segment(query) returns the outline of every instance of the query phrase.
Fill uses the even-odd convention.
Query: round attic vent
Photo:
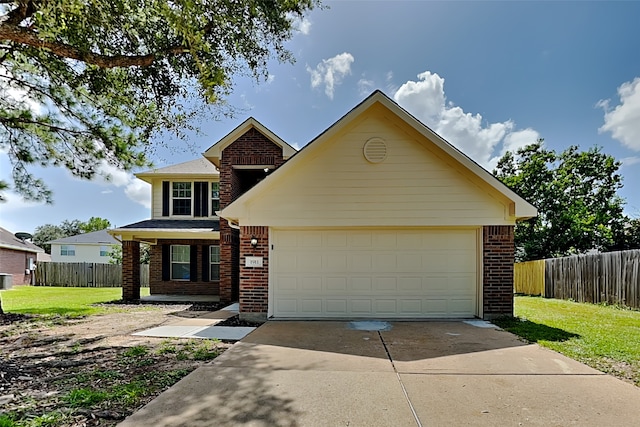
[[[385,142],[382,138],[375,137],[366,141],[363,148],[363,153],[366,160],[372,163],[381,163],[386,159],[387,155],[387,147]]]

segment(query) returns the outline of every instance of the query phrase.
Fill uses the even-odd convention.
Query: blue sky
[[[621,170],[625,186],[619,194],[627,200],[626,213],[640,218],[640,25],[640,2],[392,2],[342,1],[325,3],[329,8],[312,12],[302,23],[288,46],[297,59],[296,64],[271,64],[269,80],[258,84],[250,78],[238,77],[228,103],[242,109],[235,117],[198,124],[203,132],[190,138],[189,143],[159,139],[151,158],[158,167],[193,159],[251,115],[293,146],[302,147],[378,88],[489,171],[506,149],[512,150],[543,137],[547,146],[560,151],[572,144],[587,149],[596,145],[623,162]],[[92,216],[107,218],[117,227],[150,217],[148,185],[123,171],[111,170],[112,180],[79,181],[62,169],[37,170],[54,192],[55,203],[51,206],[24,202],[18,195],[7,193],[10,202],[0,205],[0,226],[11,230],[33,232],[38,225],[76,219],[85,221]],[[0,176],[6,180],[10,174],[7,156],[0,152]]]

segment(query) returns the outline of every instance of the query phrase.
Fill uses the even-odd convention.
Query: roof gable
[[[269,200],[278,200],[273,205],[281,206],[284,212],[290,212],[300,208],[297,203],[308,206],[311,200],[302,201],[306,189],[287,188],[292,194],[292,200],[277,199],[276,195],[290,182],[301,184],[305,182],[305,174],[316,173],[318,179],[323,180],[322,171],[312,169],[319,165],[328,169],[324,176],[335,177],[334,166],[342,166],[342,186],[353,188],[355,180],[365,176],[353,168],[354,162],[363,162],[363,143],[383,132],[390,150],[393,143],[404,150],[404,159],[396,158],[390,163],[386,161],[367,171],[372,172],[379,165],[378,173],[396,174],[403,186],[411,182],[403,173],[410,169],[400,167],[393,170],[393,162],[403,161],[409,164],[419,158],[424,164],[421,172],[415,171],[417,179],[424,179],[415,191],[426,191],[437,192],[438,179],[447,175],[451,187],[437,197],[428,198],[425,193],[416,201],[426,206],[441,200],[451,200],[448,209],[460,208],[454,212],[462,214],[464,210],[474,209],[473,205],[465,202],[472,195],[483,195],[476,201],[482,205],[486,215],[491,215],[495,224],[512,223],[517,219],[532,217],[537,214],[536,209],[504,185],[492,175],[404,110],[380,91],[376,91],[311,142],[291,159],[264,180],[223,210],[221,216],[232,220],[253,221],[260,210],[276,208],[265,208]],[[365,204],[358,204],[356,200],[360,193],[356,192],[343,203],[350,201],[355,216],[368,212]],[[334,149],[342,150],[341,155],[334,158],[333,163],[318,163],[321,156]],[[437,222],[429,223],[425,219],[429,213],[418,211],[414,214],[426,221],[422,225],[444,225]],[[440,176],[431,174],[427,169],[430,161],[440,172]],[[410,140],[415,147],[422,146],[423,150],[420,154],[407,145]],[[392,198],[400,195],[387,188],[387,197]],[[412,198],[406,197],[398,202],[399,209]],[[453,201],[451,191],[460,193],[460,199]],[[336,201],[337,188],[332,188],[331,200]],[[347,151],[341,145],[360,144]],[[419,225],[420,221],[418,217],[408,222],[412,225]],[[374,191],[361,182],[362,187],[359,191]],[[500,215],[490,204],[503,207]],[[384,180],[397,179],[390,175],[385,175]],[[375,196],[370,194],[370,200],[375,202]],[[364,179],[375,179],[375,174]],[[321,210],[326,203],[317,207]],[[439,215],[447,215],[443,210]],[[260,221],[265,222],[264,214]],[[485,219],[489,224],[491,218]]]
[[[78,234],[80,235],[71,236],[53,240],[46,243],[53,244],[102,244],[107,245],[120,244],[120,242],[110,235],[107,230],[100,230],[94,232],[86,233]]]
[[[223,150],[234,142],[252,128],[255,129],[276,145],[282,149],[283,157],[285,160],[296,154],[296,149],[291,146],[252,117],[250,117],[224,137],[209,148],[202,155],[217,166],[220,167],[220,160]]]

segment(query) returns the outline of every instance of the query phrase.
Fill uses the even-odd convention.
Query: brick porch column
[[[513,316],[514,272],[515,253],[514,236],[514,226],[483,226],[483,319],[490,320],[502,316]]]
[[[122,244],[122,299],[126,301],[139,300],[140,298],[140,243],[136,241],[128,241],[124,240]]]

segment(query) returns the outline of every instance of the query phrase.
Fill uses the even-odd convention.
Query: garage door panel
[[[342,316],[347,316],[347,299],[336,299],[330,298],[326,300],[326,313],[335,317]]]
[[[361,230],[355,231],[333,230],[328,231],[274,230],[272,236],[275,248],[271,254],[272,313],[274,317],[291,318],[353,317],[372,318],[427,318],[472,317],[476,311],[476,289],[477,239],[475,230]]]

